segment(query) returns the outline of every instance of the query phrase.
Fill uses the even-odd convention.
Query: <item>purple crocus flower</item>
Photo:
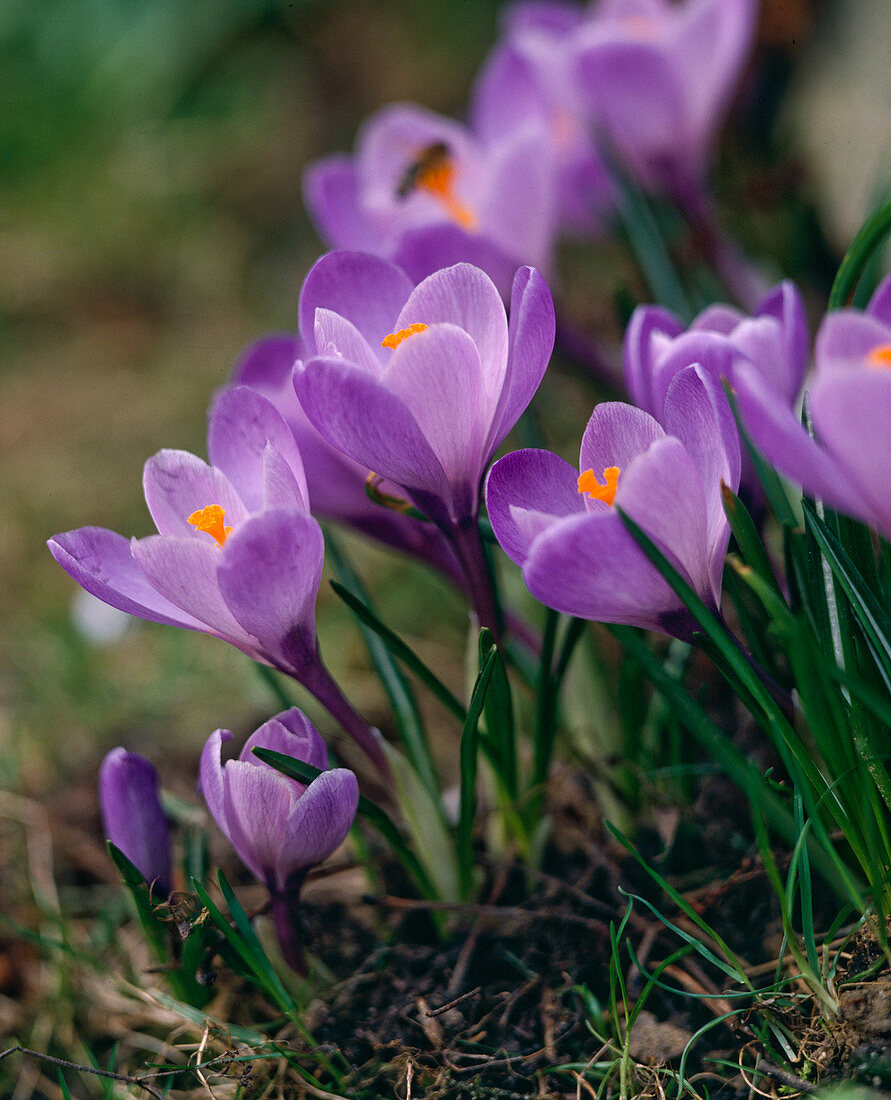
[[[486,499],[493,530],[506,554],[521,567],[527,587],[536,598],[553,609],[587,619],[640,626],[688,640],[699,627],[633,539],[615,509],[620,507],[645,531],[710,609],[719,612],[723,563],[730,532],[721,504],[721,482],[735,489],[739,479],[739,448],[727,407],[716,399],[713,382],[701,368],[691,366],[676,376],[665,398],[665,428],[646,412],[622,403],[603,403],[595,408],[582,439],[578,471],[550,451],[532,450],[513,452],[494,464],[487,480]]]
[[[807,319],[802,299],[793,283],[786,281],[772,289],[760,303],[753,316],[747,316],[734,307],[719,304],[706,308],[687,329],[674,314],[660,306],[639,306],[634,312],[626,330],[624,345],[624,369],[629,394],[637,405],[661,421],[666,393],[677,372],[698,363],[718,382],[725,378],[733,386],[737,364],[748,363],[768,381],[788,407],[795,402],[803,381],[808,359]],[[748,457],[743,455],[742,484],[752,491],[758,483]]]
[[[584,20],[583,10],[575,4],[534,1],[505,8],[505,33],[483,65],[472,93],[469,115],[474,132],[485,142],[494,144],[504,136],[527,126],[530,119],[538,119],[546,142],[540,153],[553,164],[556,172],[556,196],[560,228],[575,234],[588,234],[602,230],[601,218],[615,205],[615,189],[596,149],[590,126],[575,108],[568,70],[574,35]]]
[[[355,774],[343,767],[328,771],[328,753],[320,734],[301,711],[293,707],[269,720],[250,736],[237,759],[221,763],[221,745],[233,736],[229,730],[216,730],[206,742],[200,761],[200,786],[210,813],[248,868],[270,890],[274,922],[286,960],[296,969],[305,973],[305,965],[296,917],[300,891],[307,872],[332,854],[344,840],[355,818],[359,795]],[[252,754],[255,747],[274,750],[317,767],[323,772],[307,786],[280,773]]]
[[[308,274],[300,299],[300,330],[307,345],[314,338],[316,355],[295,367],[294,382],[299,400],[312,423],[330,443],[366,468],[398,485],[410,501],[439,526],[456,551],[482,623],[497,629],[477,527],[481,479],[488,463],[537,389],[553,347],[555,320],[552,299],[542,276],[527,267],[517,272],[512,291],[509,325],[497,290],[484,271],[463,263],[433,274],[415,288],[400,268],[367,254],[335,252],[322,257]]]
[[[305,202],[324,239],[335,248],[363,250],[395,261],[416,281],[447,265],[466,260],[486,270],[506,299],[517,266],[528,263],[549,271],[556,224],[554,171],[547,155],[547,136],[537,115],[492,142],[483,142],[461,124],[411,104],[393,104],[376,113],[360,131],[355,156],[336,155],[311,164],[304,178]]]
[[[601,130],[643,187],[664,191],[675,198],[702,191],[709,157],[715,136],[751,48],[757,19],[757,0],[684,0],[683,4],[662,0],[603,0],[593,6],[573,36],[572,76],[580,110],[586,110],[593,125]]]
[[[891,461],[891,276],[881,283],[865,311],[846,309],[828,313],[819,330],[815,344],[815,372],[807,393],[807,403],[816,438],[811,437],[788,402],[755,367],[740,365],[733,380],[744,426],[755,445],[773,465],[808,494],[821,499],[830,506],[875,526],[887,538],[891,538],[891,492],[883,475]]]
[[[99,771],[99,798],[105,836],[135,865],[155,892],[167,896],[172,885],[169,828],[158,794],[158,774],[147,758],[118,747],[105,756]]]
[[[250,387],[268,398],[284,417],[294,435],[304,464],[311,511],[316,516],[345,524],[384,544],[416,557],[437,568],[459,586],[463,584],[460,567],[450,546],[434,525],[370,499],[366,487],[370,471],[330,445],[311,424],[297,399],[292,381],[293,368],[296,360],[308,358],[299,334],[278,334],[263,338],[249,347],[239,360],[233,373],[233,383]],[[395,486],[382,481],[377,488],[383,499],[394,498],[399,492]]]
[[[293,676],[320,700],[386,776],[389,771],[377,738],[350,706],[320,660],[315,629],[315,602],[322,571],[325,544],[317,521],[309,515],[306,482],[294,437],[280,413],[262,395],[241,386],[220,396],[209,420],[210,465],[185,451],[163,450],[146,462],[143,481],[146,500],[159,534],[132,541],[103,528],[87,527],[54,536],[47,544],[57,561],[85,589],[112,606],[144,619],[220,636],[255,659]]]

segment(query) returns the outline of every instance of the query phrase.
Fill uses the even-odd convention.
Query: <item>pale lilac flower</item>
[[[376,736],[350,707],[320,660],[316,636],[315,603],[322,572],[325,543],[317,521],[309,514],[306,482],[296,442],[281,414],[261,395],[241,386],[226,393],[215,404],[209,423],[208,445],[211,465],[184,451],[162,450],[145,464],[144,481],[145,498],[159,534],[131,540],[103,528],[87,527],[54,536],[47,544],[57,561],[84,589],[115,607],[141,618],[211,634],[299,680],[337,719],[385,774],[389,772]]]
[[[308,358],[299,334],[279,334],[263,338],[249,347],[239,360],[233,373],[233,383],[250,387],[269,399],[284,417],[293,433],[303,460],[311,511],[315,516],[345,524],[382,543],[418,558],[437,568],[456,584],[463,584],[460,568],[451,548],[436,526],[369,498],[366,486],[370,471],[330,445],[309,421],[297,399],[292,380],[293,367],[297,360]],[[381,482],[376,488],[383,497],[397,498],[399,490],[389,482]]]
[[[406,497],[439,526],[456,550],[482,622],[494,626],[494,609],[485,606],[486,583],[476,527],[482,476],[494,454],[536,391],[553,347],[555,320],[550,292],[538,272],[524,267],[514,277],[509,324],[497,290],[484,271],[461,263],[429,277],[415,288],[399,268],[367,254],[336,252],[321,258],[308,275],[300,299],[301,332],[307,345],[314,338],[316,355],[296,367],[293,381],[304,411],[321,434],[333,445],[366,468],[400,486]]]
[[[697,363],[719,384],[725,378],[733,387],[738,363],[748,364],[763,376],[789,407],[795,402],[803,381],[808,359],[807,320],[803,302],[793,283],[786,281],[771,289],[751,317],[728,305],[713,305],[701,313],[687,329],[674,314],[660,306],[638,306],[627,326],[624,343],[624,364],[626,383],[630,396],[637,405],[661,421],[666,393],[678,372]],[[743,457],[742,484],[751,491],[757,483],[747,456]]]
[[[674,197],[702,189],[715,136],[752,47],[758,11],[757,0],[605,0],[593,5],[573,36],[572,74],[579,104],[643,187],[665,191]]]
[[[739,451],[728,409],[715,399],[712,381],[698,366],[679,372],[665,398],[664,428],[647,413],[623,403],[604,403],[595,408],[582,439],[578,471],[549,451],[528,450],[511,453],[494,464],[487,481],[486,500],[492,525],[501,547],[520,568],[529,591],[548,607],[583,618],[650,628],[689,640],[697,628],[695,621],[631,536],[615,509],[624,510],[648,535],[707,606],[719,614],[723,560],[730,535],[721,500],[721,482],[736,490],[739,476]]]
[[[328,753],[320,734],[301,711],[293,707],[265,723],[249,737],[237,759],[221,763],[221,746],[233,737],[229,730],[216,730],[207,741],[200,761],[200,786],[209,811],[246,866],[270,890],[275,926],[287,961],[298,970],[304,969],[297,917],[299,894],[307,872],[329,856],[342,844],[355,818],[359,795],[356,776],[343,767],[328,771]],[[320,769],[322,773],[307,786],[282,774],[254,756],[253,749],[260,747],[282,753]]]
[[[831,507],[876,526],[886,538],[891,538],[891,494],[885,474],[891,463],[891,276],[883,281],[865,311],[846,309],[828,313],[821,326],[815,342],[815,371],[807,393],[807,405],[816,438],[810,437],[793,408],[765,377],[752,367],[739,366],[734,383],[745,430],[768,461],[809,495],[820,498]]]
[[[168,894],[172,885],[169,828],[159,797],[157,771],[146,758],[118,747],[105,756],[99,771],[99,798],[105,836],[132,862],[159,896]]]
[[[305,202],[323,238],[335,248],[366,251],[395,261],[416,281],[452,263],[466,260],[486,270],[506,299],[514,272],[523,263],[550,270],[555,229],[555,173],[547,155],[547,137],[536,115],[495,141],[485,143],[457,122],[411,104],[393,104],[369,119],[357,138],[355,155],[333,155],[310,166],[304,178]]]
[[[531,118],[540,119],[540,127],[546,141],[539,152],[553,164],[557,175],[556,196],[560,229],[577,234],[589,234],[602,230],[602,217],[610,212],[616,201],[615,189],[598,153],[591,127],[576,109],[569,74],[574,35],[584,20],[584,12],[577,4],[536,2],[515,4],[505,9],[505,33],[485,61],[472,92],[469,115],[472,129],[484,141],[493,145],[504,135],[522,129]]]

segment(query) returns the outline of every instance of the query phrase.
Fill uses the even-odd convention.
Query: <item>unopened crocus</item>
[[[252,657],[294,677],[319,699],[385,775],[389,771],[377,737],[349,705],[320,659],[315,628],[315,602],[322,572],[325,543],[318,523],[310,514],[302,463],[293,435],[280,413],[261,395],[243,386],[226,392],[215,404],[209,423],[208,445],[211,465],[184,451],[163,450],[146,462],[143,481],[146,500],[159,534],[132,541],[104,528],[88,527],[60,534],[48,541],[55,560],[85,589],[111,605],[143,619],[187,628],[221,637]]]
[[[546,606],[581,618],[644,627],[690,640],[698,627],[690,613],[637,544],[616,510],[621,509],[642,528],[707,606],[719,614],[723,560],[730,535],[721,500],[721,482],[735,489],[739,478],[739,448],[726,409],[715,398],[712,382],[700,368],[690,367],[678,374],[665,397],[665,428],[644,411],[623,403],[604,403],[595,407],[582,439],[578,470],[548,450],[527,450],[511,453],[494,464],[487,480],[486,501],[494,532],[505,553],[521,567],[528,590]]]
[[[118,747],[107,754],[102,763],[99,774],[99,800],[105,836],[120,850],[141,873],[158,896],[167,896],[172,886],[169,826],[159,799],[159,785],[157,771],[145,757]]]
[[[496,141],[485,142],[457,122],[411,104],[393,104],[369,119],[358,136],[355,156],[334,155],[309,166],[304,179],[305,202],[324,239],[335,248],[367,251],[395,261],[417,281],[438,269],[463,260],[485,269],[507,299],[516,267],[526,263],[549,271],[556,226],[554,169],[546,154],[547,138],[539,118],[532,116]]]
[[[477,527],[482,477],[492,457],[536,391],[548,363],[554,340],[555,318],[551,296],[543,277],[532,268],[519,269],[513,283],[509,324],[498,291],[483,270],[462,263],[429,276],[415,288],[402,270],[376,257],[361,253],[333,252],[321,258],[307,276],[300,300],[301,333],[306,343],[315,342],[315,355],[295,367],[294,382],[299,400],[312,423],[331,444],[367,469],[393,482],[416,507],[439,526],[458,556],[474,604],[483,624],[497,629]]]
[[[805,397],[815,436],[804,429],[795,410],[755,368],[740,366],[734,384],[744,427],[755,445],[778,470],[812,496],[820,498],[831,507],[876,526],[885,538],[891,538],[891,490],[885,475],[891,464],[891,276],[880,285],[865,311],[847,309],[830,312],[821,325],[815,341],[815,370]]]
[[[758,13],[757,0],[603,0],[591,6],[572,38],[572,77],[578,104],[643,187],[668,193],[677,200],[702,190],[716,134],[751,50]]]
[[[300,334],[278,334],[263,338],[250,346],[240,358],[233,373],[233,383],[250,387],[267,397],[283,415],[293,433],[303,460],[311,511],[315,516],[345,524],[382,543],[418,558],[438,569],[457,585],[463,584],[460,568],[453,551],[436,526],[410,515],[398,503],[398,488],[385,482],[376,483],[377,501],[371,498],[368,487],[369,470],[330,445],[309,421],[298,402],[292,381],[294,363],[307,357]]]
[[[675,376],[682,370],[697,363],[719,383],[724,379],[733,387],[737,365],[744,362],[765,378],[776,392],[779,400],[791,407],[797,399],[807,366],[809,344],[806,313],[800,294],[788,280],[771,289],[751,317],[732,306],[718,304],[705,309],[687,328],[674,314],[660,306],[639,306],[634,312],[626,330],[624,345],[624,368],[628,392],[637,405],[661,421],[665,397]],[[757,481],[748,459],[744,455],[742,484],[752,492]]]
[[[299,892],[308,871],[331,855],[342,844],[355,818],[359,795],[356,777],[350,770],[339,768],[328,771],[328,753],[320,734],[301,711],[292,707],[265,723],[249,737],[237,759],[221,762],[221,745],[232,738],[230,730],[216,730],[205,744],[200,763],[200,786],[209,811],[246,866],[271,892],[273,919],[286,961],[300,972],[306,970],[298,923]],[[279,772],[252,754],[255,748],[269,749],[310,764],[323,772],[307,786]]]

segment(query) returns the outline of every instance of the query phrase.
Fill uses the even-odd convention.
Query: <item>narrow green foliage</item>
[[[724,511],[743,560],[751,568],[764,584],[770,588],[780,601],[783,601],[782,591],[776,577],[765,548],[751,515],[737,494],[722,482],[721,489]]]
[[[109,840],[106,845],[110,857],[121,875],[123,882],[133,901],[140,924],[158,960],[165,964],[170,958],[168,926],[160,904],[164,901],[163,897],[153,898],[150,887],[142,874],[121,850]]]
[[[473,894],[473,832],[476,804],[476,786],[479,744],[479,722],[498,656],[497,647],[492,643],[485,652],[472,692],[466,720],[462,729],[459,752],[460,774],[460,805],[456,841],[460,884],[462,895],[466,900]]]
[[[466,711],[462,704],[448,688],[397,634],[388,628],[360,598],[336,581],[332,581],[331,586],[334,591],[356,615],[358,619],[378,635],[393,655],[418,677],[451,713],[462,723],[466,717]]]
[[[482,746],[505,795],[513,801],[519,796],[519,781],[516,740],[516,729],[512,693],[504,660],[497,648],[492,673],[484,704],[485,733],[481,738]],[[486,660],[494,643],[491,632],[484,628],[480,633],[478,643],[478,658],[481,666]]]
[[[891,231],[891,202],[888,202],[872,215],[861,228],[847,252],[840,266],[831,291],[828,305],[830,310],[843,308],[849,304],[859,281],[863,273],[873,256],[881,247]]]
[[[407,755],[433,798],[440,800],[440,789],[426,733],[415,698],[388,645],[375,626],[359,615],[359,626],[368,651],[389,700]],[[342,583],[335,589],[344,600],[348,594],[354,598],[345,602],[358,614],[356,605],[361,605],[369,618],[381,627],[367,594],[345,555],[329,533],[326,539],[329,557]],[[388,631],[392,638],[397,637]]]

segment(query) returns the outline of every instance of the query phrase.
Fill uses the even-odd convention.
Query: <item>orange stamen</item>
[[[218,505],[210,505],[194,512],[188,517],[188,523],[196,528],[209,534],[216,540],[221,548],[234,528],[224,525],[225,513],[224,509]]]
[[[578,492],[588,494],[592,500],[602,500],[608,505],[612,506],[617,489],[617,485],[620,472],[620,468],[616,466],[604,468],[603,475],[605,479],[605,485],[601,485],[597,480],[592,468],[582,472],[578,478]]]
[[[867,361],[869,365],[884,368],[891,368],[891,344],[876,346],[867,354]]]
[[[382,342],[381,346],[387,348],[394,349],[405,340],[409,337],[415,334],[426,330],[428,326],[423,323],[414,323],[407,327],[387,335]]]
[[[441,204],[452,219],[466,229],[476,228],[477,219],[471,210],[457,199],[454,193],[454,186],[456,171],[453,162],[445,157],[419,169],[416,179],[416,187],[429,193]]]

